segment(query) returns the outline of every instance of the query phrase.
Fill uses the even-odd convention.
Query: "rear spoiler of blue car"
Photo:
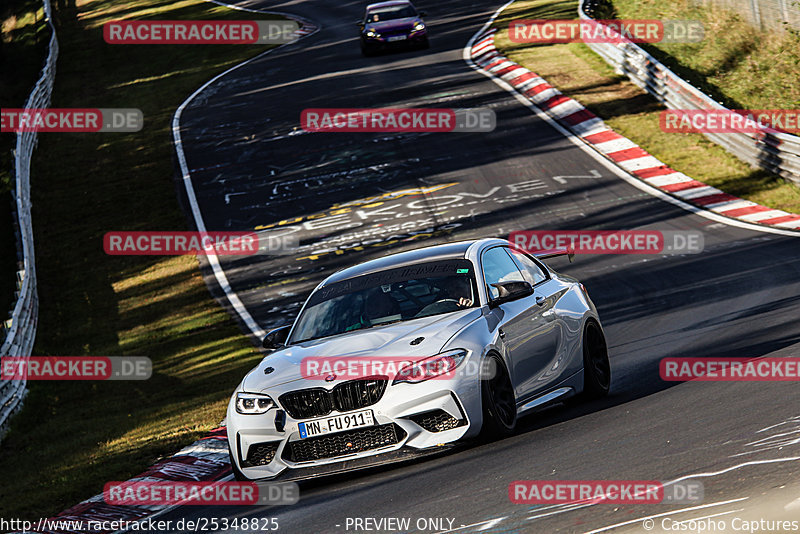
[[[542,260],[563,256],[568,256],[570,263],[572,262],[575,255],[574,248],[570,246],[569,248],[555,249],[540,251],[533,254],[535,258]]]

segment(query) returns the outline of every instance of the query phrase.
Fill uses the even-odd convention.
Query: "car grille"
[[[337,410],[341,412],[348,411],[372,405],[378,402],[381,398],[385,390],[387,383],[386,379],[362,379],[345,382],[336,386],[332,391],[333,403]]]
[[[410,417],[411,420],[429,432],[440,432],[453,429],[465,425],[466,421],[462,419],[456,419],[448,413],[443,410],[435,410],[415,415]]]
[[[269,464],[274,458],[280,442],[266,442],[254,444],[249,447],[247,459],[241,463],[243,467],[261,466]]]
[[[332,400],[328,391],[320,388],[294,391],[281,395],[278,400],[291,417],[298,419],[314,417],[326,415],[332,411],[333,407]]]
[[[391,423],[383,425],[290,442],[284,450],[283,458],[293,462],[304,462],[331,458],[381,448],[399,443],[407,435],[397,424]]]
[[[370,406],[378,402],[384,394],[388,380],[382,378],[371,378],[348,381],[338,385],[330,391],[320,388],[300,390],[287,393],[280,396],[278,400],[291,417],[298,419],[318,417],[326,415],[335,409],[338,411],[343,412]]]

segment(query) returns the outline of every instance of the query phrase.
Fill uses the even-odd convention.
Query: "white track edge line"
[[[180,122],[183,111],[196,97],[216,81],[230,73],[272,52],[290,44],[296,43],[299,39],[267,50],[219,74],[204,84],[188,97],[176,110],[172,123],[172,132],[183,181],[195,223],[199,232],[206,232],[206,226],[198,205],[183,147],[180,129]],[[266,333],[256,322],[239,297],[233,290],[216,254],[212,252],[205,254],[218,284],[225,294],[230,304],[255,337],[263,338]],[[268,14],[280,15],[296,21],[299,17],[283,13],[268,11],[256,11],[245,8],[229,6],[216,0],[206,0],[212,3],[240,10]],[[321,29],[318,24],[314,24],[315,30],[305,36],[312,35]]]
[[[177,109],[173,118],[172,127],[173,137],[184,184],[198,231],[205,231],[205,224],[199,209],[193,187],[191,183],[191,177],[183,150],[182,140],[180,134],[180,119],[183,111],[190,102],[198,95],[219,79],[236,70],[272,52],[316,33],[320,30],[320,25],[298,16],[279,12],[255,10],[223,3],[217,0],[205,0],[209,2],[236,10],[259,13],[280,15],[290,19],[299,20],[315,25],[315,29],[293,41],[285,43],[265,51],[219,74],[204,84],[187,98]],[[225,293],[229,301],[255,337],[263,337],[265,332],[254,320],[241,301],[231,287],[216,255],[212,253],[206,255],[213,270],[218,283]],[[182,505],[170,505],[159,511],[137,522],[159,517]],[[233,474],[219,480],[226,481],[234,480]],[[129,532],[130,527],[113,533],[118,534]]]
[[[605,532],[613,529],[641,522],[648,519],[652,519],[706,508],[740,502],[749,499],[749,497],[745,497],[696,506],[642,517],[624,522],[611,525],[587,532],[584,534],[597,534],[601,532]]]

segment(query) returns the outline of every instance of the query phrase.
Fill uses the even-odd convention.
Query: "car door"
[[[523,395],[534,396],[549,388],[563,378],[563,372],[566,370],[562,364],[564,327],[563,322],[557,313],[557,302],[563,292],[563,286],[557,281],[551,279],[546,268],[523,252],[511,248],[507,251],[520,268],[524,279],[534,286],[534,293],[531,297],[536,303],[535,309],[530,312],[531,321],[535,326],[536,338],[530,342],[530,350],[518,364],[520,374],[525,377],[520,386]]]
[[[508,353],[510,363],[509,370],[518,402],[542,389],[550,380],[542,380],[558,344],[558,334],[551,319],[552,309],[547,306],[547,298],[540,299],[541,304],[537,304],[536,296],[543,297],[541,286],[548,281],[542,272],[543,279],[535,283],[534,290],[539,289],[539,295],[533,295],[509,302],[502,303],[491,311],[497,316],[500,337]],[[537,281],[515,263],[508,247],[498,246],[484,251],[481,262],[488,297],[491,301],[499,296],[499,291],[493,284],[517,281]]]

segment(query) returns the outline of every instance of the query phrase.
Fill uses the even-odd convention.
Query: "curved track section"
[[[669,513],[682,519],[788,504],[800,495],[797,433],[800,392],[793,383],[685,383],[670,387],[659,379],[658,362],[664,356],[796,356],[800,341],[800,241],[796,238],[754,231],[702,217],[656,197],[622,179],[599,158],[470,67],[462,58],[464,47],[498,7],[476,2],[417,3],[426,12],[433,39],[431,50],[361,58],[354,24],[364,4],[348,0],[335,4],[314,0],[271,3],[268,8],[312,18],[322,27],[315,35],[250,61],[203,88],[182,110],[178,126],[192,193],[207,230],[250,230],[299,236],[301,249],[285,256],[219,257],[219,267],[242,308],[247,311],[246,328],[255,334],[291,320],[305,296],[324,276],[342,267],[391,252],[458,239],[507,235],[510,231],[530,229],[643,229],[703,231],[705,253],[688,256],[587,256],[556,267],[583,280],[597,304],[607,332],[614,376],[611,398],[588,405],[553,409],[522,419],[518,434],[501,442],[467,448],[442,457],[303,485],[300,504],[284,508],[203,509],[177,508],[165,518],[212,516],[277,516],[283,532],[346,532],[347,517],[450,518],[446,529],[461,532],[601,532],[610,527],[640,531],[643,519]],[[528,506],[509,503],[508,483],[521,479],[671,479],[701,475],[706,486],[705,509],[662,505]],[[298,128],[300,112],[307,107],[492,107],[499,125],[494,133],[400,134],[306,134]],[[209,286],[218,287],[209,268]]]

